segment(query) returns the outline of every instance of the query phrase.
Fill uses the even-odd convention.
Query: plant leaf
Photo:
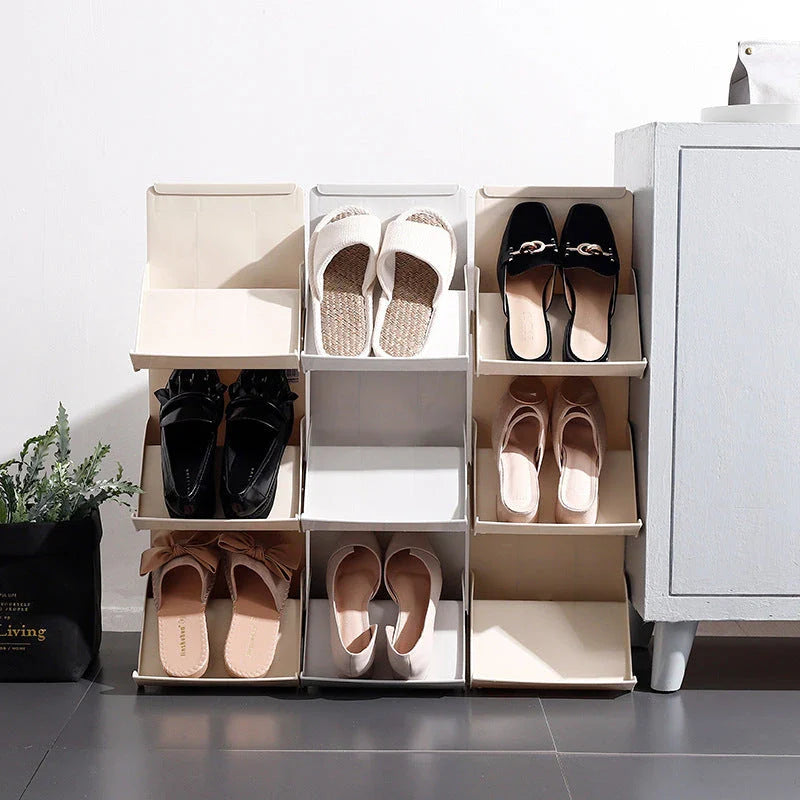
[[[70,431],[68,417],[67,413],[62,403],[59,401],[56,423],[57,439],[55,455],[57,463],[65,463],[69,461],[71,449]]]

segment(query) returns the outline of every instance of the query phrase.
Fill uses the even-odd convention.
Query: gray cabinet
[[[800,619],[800,126],[767,124],[652,124],[617,134],[614,179],[634,192],[634,267],[638,270],[643,343],[648,369],[643,381],[631,383],[631,416],[637,460],[639,501],[645,523],[642,535],[628,544],[626,559],[633,605],[644,620],[656,622],[653,687],[667,691],[679,688],[698,620]]]

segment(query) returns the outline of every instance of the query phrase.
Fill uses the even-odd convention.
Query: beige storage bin
[[[220,569],[206,611],[209,640],[209,665],[205,674],[198,678],[176,678],[165,674],[159,657],[158,622],[149,578],[145,598],[137,669],[133,673],[134,682],[140,686],[180,686],[203,687],[262,687],[298,686],[300,674],[305,593],[305,572],[302,564],[294,575],[288,599],[281,618],[280,631],[273,662],[267,675],[261,678],[243,679],[230,676],[225,669],[224,648],[232,613],[232,604],[224,575]]]
[[[492,688],[513,687],[632,690],[636,682],[632,671],[626,583],[623,570],[624,544],[623,537],[493,536],[472,536],[470,566],[472,574],[470,624],[471,628],[470,663],[471,686]]]
[[[633,196],[623,188],[489,187],[482,187],[477,193],[475,203],[475,265],[472,290],[474,294],[475,371],[477,375],[569,375],[642,377],[647,362],[642,355],[636,282],[631,263]],[[498,253],[507,221],[514,207],[524,201],[540,201],[548,206],[559,235],[571,205],[581,202],[595,203],[604,209],[613,228],[621,262],[619,290],[613,323],[610,358],[604,363],[573,363],[561,361],[564,331],[569,316],[560,279],[556,283],[556,292],[548,315],[553,332],[553,361],[531,362],[508,360],[505,347],[505,318],[496,275]]]
[[[637,535],[642,525],[637,512],[635,476],[630,427],[628,421],[628,380],[624,378],[593,378],[605,413],[608,435],[608,448],[600,475],[598,520],[595,524],[558,524],[554,520],[555,502],[559,475],[552,451],[550,437],[539,477],[540,495],[539,521],[535,523],[510,523],[497,521],[496,500],[499,490],[499,480],[496,459],[491,440],[492,421],[496,410],[513,377],[501,374],[476,377],[473,382],[473,457],[472,490],[475,534],[484,534],[633,535]],[[543,379],[552,404],[553,394],[562,379],[547,377]]]
[[[170,370],[149,370],[150,416],[146,424],[142,457],[140,483],[143,491],[131,516],[136,530],[217,530],[221,531],[298,530],[303,487],[304,431],[303,413],[305,406],[303,373],[290,374],[290,387],[298,396],[294,403],[295,413],[294,427],[280,465],[275,501],[268,517],[261,519],[224,519],[218,495],[216,512],[214,518],[202,519],[173,518],[169,516],[164,499],[161,463],[161,445],[159,419],[159,404],[153,393],[165,385],[170,374]],[[221,451],[225,433],[224,416],[218,432],[217,476],[221,467]],[[227,386],[239,375],[239,370],[220,371],[220,379]]]
[[[147,261],[141,293],[138,328],[131,360],[135,369],[172,368],[298,368],[301,344],[304,241],[304,203],[302,190],[292,184],[247,186],[155,185],[147,191]]]

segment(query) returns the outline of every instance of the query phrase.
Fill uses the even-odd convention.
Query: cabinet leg
[[[654,691],[665,692],[673,692],[680,689],[683,681],[686,667],[697,629],[698,622],[655,622],[651,687]]]
[[[630,601],[628,605],[629,617],[629,623],[631,644],[632,648],[647,648],[653,633],[654,622],[645,622],[634,607]]]

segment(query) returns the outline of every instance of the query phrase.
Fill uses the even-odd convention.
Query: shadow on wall
[[[138,555],[147,544],[147,532],[137,533],[130,522],[130,509],[110,503],[104,506],[101,513],[104,531],[102,546],[103,590],[103,628],[115,630],[138,630],[142,603],[142,582],[138,575]],[[70,417],[73,453],[81,459],[100,441],[111,445],[111,454],[107,457],[102,474],[106,476],[115,468],[117,462],[122,464],[126,478],[135,482],[139,481],[142,442],[147,414],[147,384],[143,388],[128,393],[87,415]],[[23,439],[18,442],[5,442],[6,451],[0,455],[3,461],[17,455]],[[35,434],[41,431],[23,432],[23,438]],[[53,419],[57,408],[57,398],[53,403]]]

